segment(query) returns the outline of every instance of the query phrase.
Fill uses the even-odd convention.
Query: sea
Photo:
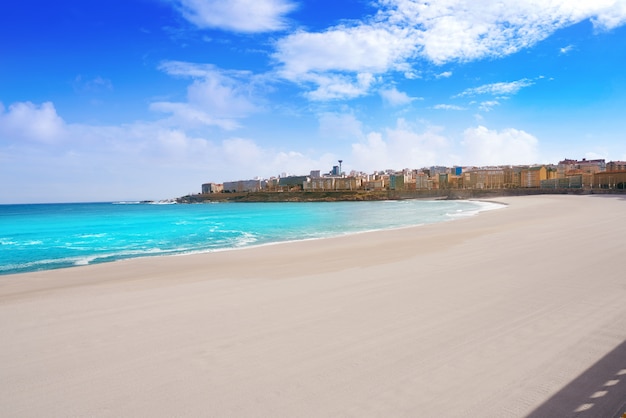
[[[450,221],[500,207],[497,203],[456,200],[401,200],[395,201],[336,202],[222,203],[182,204],[162,204],[135,202],[0,205],[0,275],[56,269],[135,258],[222,251],[283,242],[322,238]]]

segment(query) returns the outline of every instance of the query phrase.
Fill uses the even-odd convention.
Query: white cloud
[[[359,73],[354,77],[349,75],[333,74],[319,75],[321,74],[313,74],[303,75],[299,82],[307,82],[317,84],[317,89],[308,92],[304,95],[313,101],[324,101],[338,99],[351,99],[365,95],[369,90],[371,85],[376,81],[373,75],[369,73]]]
[[[229,130],[239,127],[237,120],[245,117],[258,110],[252,99],[253,86],[247,79],[251,78],[250,73],[238,71],[223,71],[211,65],[203,65],[180,62],[166,62],[160,66],[166,72],[171,75],[194,78],[193,82],[187,89],[187,102],[155,102],[150,105],[151,110],[173,114],[172,122],[184,126],[196,126],[200,125],[215,126]]]
[[[398,119],[396,127],[379,132],[369,132],[362,141],[353,143],[350,160],[354,166],[366,171],[394,168],[417,168],[434,165],[451,165],[458,164],[479,165],[532,164],[538,161],[538,141],[536,137],[524,131],[511,128],[498,131],[481,126],[466,129],[462,135],[462,141],[458,143],[444,133],[443,128],[428,126],[424,128],[413,125],[402,119]]]
[[[374,75],[386,72],[397,64],[398,71],[403,67],[399,64],[412,53],[412,43],[408,38],[409,31],[401,28],[381,26],[361,26],[352,27],[336,27],[320,33],[297,32],[279,40],[276,45],[276,52],[273,56],[279,63],[278,74],[283,78],[298,83],[310,83],[318,87],[307,95],[311,100],[349,99],[367,94],[376,79]],[[405,76],[414,78],[417,74],[406,67]]]
[[[417,168],[436,164],[444,164],[451,161],[450,153],[450,140],[441,134],[441,128],[435,127],[429,127],[424,132],[420,132],[403,119],[398,119],[396,127],[385,130],[384,134],[379,132],[370,132],[363,141],[352,144],[352,157],[353,165],[361,170],[370,171],[391,168],[402,168],[406,167]]]
[[[21,132],[21,140],[13,143],[0,142],[0,155],[7,158],[0,167],[0,178],[5,170],[14,181],[0,183],[0,199],[7,202],[101,201],[123,199],[143,199],[175,197],[198,189],[198,181],[204,177],[208,166],[220,164],[219,147],[202,138],[193,137],[180,130],[166,128],[156,123],[136,123],[120,126],[99,126],[67,123],[53,111],[54,107],[50,102],[38,106],[27,103],[15,103],[9,109],[31,109],[31,117],[13,119],[11,129]],[[49,135],[55,127],[63,129],[57,135],[60,139],[42,141],[42,131]],[[40,141],[37,147],[31,145],[36,141]],[[3,119],[0,129],[6,128]]]
[[[429,2],[413,0],[378,0],[379,12],[375,15],[350,25],[341,25],[318,32],[299,31],[278,40],[273,58],[278,62],[278,71],[281,77],[296,82],[305,79],[315,85],[317,80],[324,81],[329,77],[346,77],[350,74],[366,73],[376,75],[396,71],[414,79],[420,72],[414,68],[422,58],[438,65],[456,61],[469,61],[492,57],[502,57],[533,46],[560,29],[588,19],[599,29],[610,29],[626,23],[626,7],[621,0],[600,0],[592,2],[584,0],[503,0],[499,1],[447,0]],[[342,90],[338,89],[327,97],[333,99],[342,98]],[[325,94],[312,94],[311,99],[324,100]],[[355,93],[349,88],[345,97],[355,97]],[[451,76],[451,72],[439,73],[439,77]],[[359,95],[368,93],[360,90]]]
[[[624,23],[626,19],[626,8],[623,2],[618,0],[602,0],[591,2],[584,0],[555,0],[537,1],[533,0],[521,1],[516,0],[494,1],[450,0],[431,2],[424,2],[412,0],[381,0],[380,4],[385,7],[382,12],[391,23],[413,27],[419,30],[420,36],[416,37],[421,47],[421,54],[436,64],[457,60],[467,61],[488,57],[505,56],[531,46],[546,38],[559,29],[579,22],[589,18],[597,28],[611,29]]]
[[[169,127],[161,122],[139,122],[118,126],[103,126],[67,123],[57,114],[53,103],[34,104],[26,102],[13,104],[6,108],[0,103],[0,178],[8,178],[13,180],[0,182],[0,203],[83,201],[138,200],[177,197],[191,192],[198,193],[202,182],[233,180],[258,176],[267,177],[286,171],[306,175],[311,169],[329,167],[336,157],[331,155],[312,157],[295,150],[264,147],[251,138],[193,135],[180,128]]]
[[[479,165],[526,164],[531,164],[537,162],[538,156],[538,141],[536,137],[524,131],[510,128],[500,131],[490,130],[483,126],[479,126],[475,128],[469,128],[464,131],[462,145],[464,149],[465,153],[466,164]]]
[[[411,103],[416,98],[409,97],[406,93],[398,91],[395,87],[391,87],[393,88],[384,89],[379,92],[384,102],[389,105],[394,107],[406,105]]]
[[[451,77],[453,73],[450,71],[446,71],[436,75],[436,78],[447,78]]]
[[[600,10],[591,20],[595,27],[600,30],[610,30],[620,26],[626,23],[626,4],[624,1],[616,0],[606,0],[596,3]]]
[[[480,103],[479,108],[481,110],[485,112],[488,112],[492,110],[495,106],[499,106],[500,102],[496,100],[493,100],[489,101],[484,101]]]
[[[605,149],[602,153],[594,152],[593,151],[585,153],[585,158],[589,160],[600,159],[607,159],[607,153]]]
[[[225,130],[235,130],[241,126],[235,119],[229,118],[216,118],[204,111],[197,108],[193,105],[188,103],[155,102],[150,105],[151,110],[164,113],[171,113],[172,115],[169,121],[170,125],[193,127],[205,125],[206,126],[216,126]]]
[[[286,0],[178,0],[176,2],[185,18],[200,28],[215,28],[229,31],[247,33],[254,33],[281,30],[287,27],[285,16],[296,8],[296,3]]]
[[[365,72],[376,73],[385,72],[396,63],[408,57],[413,49],[413,44],[409,37],[410,31],[396,27],[386,27],[382,25],[361,25],[353,27],[347,27],[343,26],[332,28],[324,32],[315,33],[300,31],[279,40],[276,45],[275,59],[282,63],[281,74],[288,79],[296,78],[302,74],[331,71]]]
[[[230,164],[238,164],[248,166],[258,164],[258,161],[265,160],[262,150],[251,140],[242,138],[231,138],[223,141],[221,145],[223,156]]]
[[[309,171],[318,169],[322,171],[328,171],[337,161],[337,155],[325,154],[317,158],[313,158],[299,152],[293,151],[287,152],[280,152],[273,154],[270,165],[274,173],[281,173],[285,172],[290,174],[299,175],[307,175],[311,172]]]
[[[456,105],[446,104],[438,104],[432,107],[437,110],[459,110],[457,111],[463,110],[467,110],[464,108]]]
[[[572,45],[568,45],[568,46],[560,48],[559,52],[563,55],[567,54],[573,50],[574,48],[574,46]]]
[[[362,124],[355,116],[351,114],[326,112],[321,114],[319,117],[319,126],[320,134],[325,137],[344,139],[357,139],[363,137]]]
[[[65,122],[57,115],[54,105],[50,102],[45,102],[40,105],[37,105],[30,102],[19,102],[11,105],[6,110],[0,102],[0,138],[7,142],[22,141],[27,141],[45,143],[54,143],[62,140],[66,130]]]
[[[488,94],[496,96],[501,95],[513,95],[518,93],[523,88],[531,86],[535,84],[532,80],[526,79],[523,79],[512,82],[501,82],[483,85],[478,87],[467,89],[454,97],[461,97],[483,95]]]
[[[383,139],[382,134],[377,132],[372,132],[367,135],[365,142],[354,143],[352,146],[352,158],[356,166],[361,167],[361,170],[366,170],[370,171],[380,169],[384,169],[393,167],[397,167],[393,161],[392,163],[393,156],[389,155],[387,143]]]
[[[405,78],[410,80],[419,79],[421,78],[421,74],[417,71],[413,69],[405,69],[404,72],[404,76]],[[399,65],[399,67],[407,67],[405,66]]]

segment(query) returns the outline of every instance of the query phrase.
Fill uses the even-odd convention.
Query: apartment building
[[[576,175],[570,175],[566,177],[562,178],[552,178],[541,181],[541,189],[558,189],[583,188],[583,176],[580,174]]]
[[[327,176],[329,177],[312,178],[308,178],[302,183],[304,191],[325,191],[348,190],[359,190],[363,188],[363,179],[360,177],[341,177]]]
[[[309,181],[310,177],[306,176],[286,176],[278,179],[278,189],[282,191],[301,191],[304,189],[304,185]]]
[[[522,168],[520,172],[520,187],[525,188],[541,188],[541,181],[547,179],[547,171],[545,166],[534,166],[530,167]]]
[[[562,178],[566,177],[569,174],[593,174],[605,171],[606,169],[606,163],[604,159],[598,159],[588,160],[584,158],[581,161],[577,160],[565,159],[557,164],[557,177]]]
[[[202,194],[221,193],[223,190],[223,186],[222,184],[210,183],[206,183],[201,185]]]
[[[594,176],[593,188],[612,189],[617,189],[621,190],[626,189],[626,169],[621,171],[608,171],[597,173]]]
[[[626,171],[626,162],[624,161],[612,161],[606,164],[606,171],[608,172],[621,171]]]
[[[455,167],[432,166],[427,168],[413,169],[376,171],[370,174],[353,170],[347,177],[340,173],[340,167],[333,167],[332,174],[322,175],[320,170],[312,170],[309,176],[289,176],[285,175],[267,180],[244,180],[233,182],[226,182],[222,185],[214,183],[202,184],[202,194],[226,192],[287,191],[303,190],[307,191],[384,190],[403,191],[445,189],[478,189],[527,188],[604,188],[615,189],[626,188],[626,161],[613,161],[606,163],[604,159],[580,160],[565,159],[554,165],[475,167]]]
[[[364,190],[370,190],[368,191],[377,190],[385,190],[388,184],[387,178],[385,177],[376,177],[378,178],[374,178],[367,180],[363,181],[362,185],[363,185]]]
[[[253,180],[243,180],[228,182],[223,182],[223,191],[226,192],[236,193],[247,192],[257,192],[263,190],[265,187],[267,182],[265,180],[255,179]]]
[[[310,177],[303,185],[303,189],[306,191],[330,191],[335,190],[335,181],[336,177]]]
[[[505,173],[503,168],[497,167],[486,167],[484,168],[476,168],[466,171],[464,176],[467,180],[465,187],[476,189],[486,189],[503,188],[505,184]]]
[[[431,189],[433,188],[433,183],[429,176],[425,173],[421,171],[417,173],[416,172],[415,179],[416,189],[420,190]]]

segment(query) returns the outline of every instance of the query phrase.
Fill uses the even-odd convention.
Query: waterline
[[[496,203],[473,201],[438,201],[407,200],[375,202],[320,202],[234,203],[179,205],[120,204],[106,203],[33,205],[0,205],[0,274],[6,274],[53,269],[114,261],[122,259],[228,250],[283,242],[325,238],[341,235],[443,222],[477,214],[482,211],[502,207]]]

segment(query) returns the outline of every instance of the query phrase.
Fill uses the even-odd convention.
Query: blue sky
[[[344,170],[368,171],[432,166],[555,163],[564,158],[601,158],[626,161],[626,0],[501,0],[497,1],[443,0],[430,2],[407,0],[297,0],[143,0],[95,2],[78,0],[4,2],[0,18],[0,203],[161,199],[199,192],[201,183],[325,171],[342,158]]]

